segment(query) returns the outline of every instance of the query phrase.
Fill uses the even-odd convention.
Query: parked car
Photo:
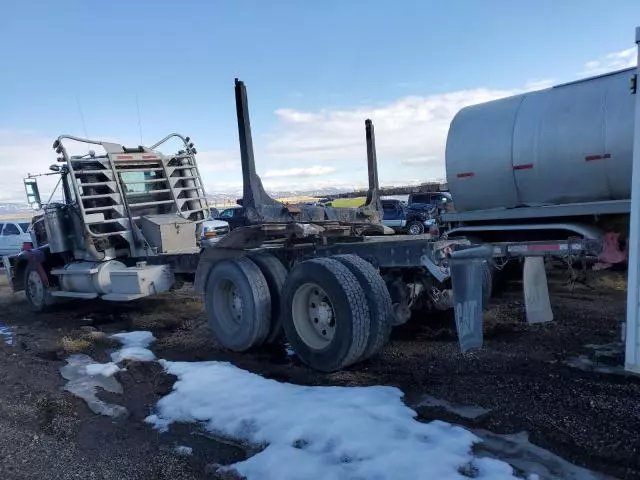
[[[22,250],[23,244],[32,242],[31,236],[28,230],[31,222],[27,220],[5,221],[0,220],[0,256],[5,256],[17,254]]]
[[[229,223],[230,231],[240,227],[249,225],[249,222],[243,207],[238,206],[236,207],[231,207],[223,210],[217,218],[218,220],[222,220]]]
[[[212,212],[208,219],[202,224],[203,227],[200,240],[202,247],[211,246],[215,244],[231,230],[228,222],[215,218],[213,214],[217,214],[217,210]]]
[[[453,211],[453,202],[451,194],[448,192],[427,192],[425,193],[412,193],[409,195],[407,204],[410,209],[427,211],[433,214],[438,214],[447,211]]]
[[[383,224],[397,231],[405,232],[411,235],[423,234],[426,230],[430,230],[435,227],[436,220],[429,212],[418,209],[413,209],[404,205],[400,200],[390,199],[381,200],[383,211]]]

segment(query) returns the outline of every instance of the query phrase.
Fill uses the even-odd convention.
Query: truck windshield
[[[143,194],[153,192],[153,191],[167,188],[164,181],[154,181],[157,180],[161,180],[164,178],[159,171],[137,171],[135,172],[124,172],[120,174],[127,193],[132,194]]]

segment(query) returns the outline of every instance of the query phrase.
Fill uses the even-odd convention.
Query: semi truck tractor
[[[627,241],[629,224],[634,127],[635,97],[637,80],[636,67],[622,70],[464,108],[457,113],[451,123],[446,142],[446,173],[455,211],[442,214],[440,219],[449,238],[463,236],[480,241],[511,241],[556,240],[577,237],[601,240],[603,247],[598,259],[600,266],[623,265],[627,258]]]

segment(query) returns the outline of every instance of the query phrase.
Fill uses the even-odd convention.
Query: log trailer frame
[[[197,292],[203,295],[207,319],[216,341],[229,350],[245,351],[286,338],[301,360],[312,368],[327,372],[341,369],[377,354],[388,340],[392,328],[407,321],[415,310],[453,310],[462,352],[482,346],[482,312],[491,294],[492,276],[498,265],[514,258],[525,258],[524,288],[526,308],[537,321],[548,321],[551,317],[543,256],[560,256],[574,260],[599,253],[599,243],[579,238],[565,241],[475,244],[464,238],[432,239],[425,235],[403,236],[382,225],[373,121],[365,120],[369,191],[364,207],[348,208],[283,204],[268,196],[256,171],[245,83],[235,79],[235,95],[243,178],[243,204],[251,225],[233,230],[212,247],[199,247],[197,227],[205,217],[206,197],[190,140],[174,133],[151,147],[126,148],[120,145],[62,136],[53,144],[65,166],[59,169],[65,197],[64,202],[45,205],[44,214],[34,219],[34,249],[3,259],[14,292],[24,290],[33,310],[43,311],[58,297],[127,301],[170,290],[183,281],[192,281]],[[107,155],[69,156],[61,142],[68,139],[102,145]],[[155,149],[170,137],[181,138],[185,148],[174,155],[163,155]],[[24,179],[29,199],[39,203],[40,198],[33,178]],[[145,185],[143,202],[136,202],[128,192],[133,184]],[[144,173],[144,180],[125,181],[123,171]]]

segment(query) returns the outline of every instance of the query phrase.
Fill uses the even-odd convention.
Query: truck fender
[[[49,287],[49,281],[48,276],[44,267],[44,263],[46,262],[46,252],[39,249],[34,249],[30,250],[21,252],[21,256],[23,254],[26,261],[24,265],[25,269],[29,264],[34,265],[36,269],[45,286]]]
[[[24,290],[24,272],[29,264],[33,265],[40,276],[44,285],[49,286],[49,282],[47,274],[43,264],[46,262],[46,253],[39,249],[31,249],[33,250],[23,251],[16,255],[4,258],[7,265],[7,275],[9,278],[11,288],[14,293]]]

